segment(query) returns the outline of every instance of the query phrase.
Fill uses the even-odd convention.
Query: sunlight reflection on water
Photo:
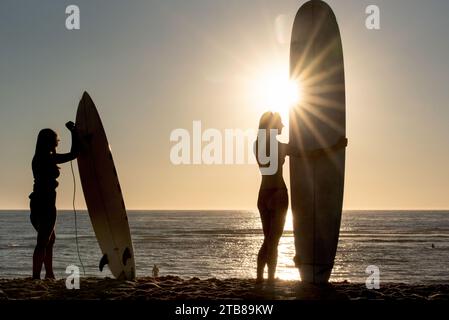
[[[154,263],[158,265],[161,275],[177,275],[182,277],[255,278],[257,254],[263,240],[259,213],[250,211],[130,211],[128,215],[134,246],[138,276],[149,276]],[[344,213],[343,217],[338,248],[331,280],[335,281],[344,280],[364,282],[367,276],[365,270],[368,265],[380,266],[382,281],[421,282],[436,282],[447,281],[447,262],[449,258],[449,212],[400,212],[356,211]],[[29,212],[4,212],[0,213],[0,277],[7,278],[30,275],[36,234],[29,221]],[[65,277],[65,268],[71,264],[79,265],[74,236],[73,212],[59,211],[56,227],[57,240],[55,245],[54,264],[57,277]],[[112,276],[108,270],[102,273],[98,271],[98,262],[102,256],[87,214],[80,211],[78,222],[78,232],[81,256],[88,276]],[[293,258],[295,254],[291,212],[288,212],[284,233],[279,243],[277,277],[281,279],[299,279],[299,272],[294,266]],[[430,248],[433,243],[436,249]]]

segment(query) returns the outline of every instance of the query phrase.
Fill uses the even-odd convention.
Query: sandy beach
[[[381,300],[385,301],[406,300],[434,301],[439,300],[449,300],[449,284],[433,285],[413,285],[388,283],[384,284],[377,290],[368,290],[364,283],[334,282],[324,287],[318,287],[310,285],[303,285],[296,281],[289,281],[279,280],[273,285],[257,285],[254,279],[203,279],[195,278],[185,279],[175,276],[166,276],[157,278],[147,277],[138,278],[134,281],[121,281],[109,278],[80,278],[80,290],[66,290],[65,279],[55,280],[31,280],[31,278],[11,279],[0,279],[0,300],[225,300],[341,300],[352,301]]]

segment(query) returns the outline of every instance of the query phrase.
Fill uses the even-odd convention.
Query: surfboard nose
[[[84,91],[82,97],[82,99],[91,99],[90,96],[87,91]]]

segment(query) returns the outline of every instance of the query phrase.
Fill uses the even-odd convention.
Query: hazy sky
[[[60,152],[68,150],[70,137],[63,123],[74,119],[78,102],[84,90],[89,91],[99,110],[112,148],[127,206],[132,209],[255,209],[260,175],[255,165],[214,166],[174,166],[170,161],[170,132],[178,127],[192,130],[192,121],[201,120],[204,128],[256,128],[261,113],[270,108],[255,98],[248,84],[265,70],[288,67],[289,43],[290,29],[295,13],[304,1],[284,0],[149,0],[41,1],[1,0],[0,8],[0,208],[26,208],[33,181],[31,167],[37,133],[44,127],[54,128],[61,136]],[[388,208],[449,208],[449,89],[449,18],[449,0],[399,0],[379,1],[341,0],[327,2],[333,7],[340,26],[344,47],[347,88],[347,133],[349,140],[344,208],[349,209]],[[70,164],[62,165],[57,207],[71,207],[72,187]],[[71,4],[79,5],[81,12],[81,29],[73,32],[65,29],[65,7]],[[365,29],[365,8],[370,4],[378,4],[381,10],[381,30],[375,31]],[[85,206],[77,173],[78,188],[77,207]],[[288,186],[288,164],[284,171]]]

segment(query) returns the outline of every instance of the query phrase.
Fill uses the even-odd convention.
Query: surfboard
[[[290,77],[301,85],[303,99],[290,110],[289,129],[290,143],[301,150],[308,151],[333,146],[342,136],[346,136],[345,93],[345,85],[343,52],[339,28],[333,11],[324,1],[312,0],[301,6],[295,18],[292,33],[290,53]],[[295,261],[300,273],[301,281],[308,283],[328,283],[333,267],[338,243],[342,209],[344,186],[345,160],[345,150],[343,148],[315,159],[290,157],[290,169],[291,201],[296,254]]]
[[[135,264],[133,247],[126,210],[120,185],[109,144],[97,108],[88,93],[84,92],[79,104],[76,117],[76,125],[80,142],[80,153],[77,159],[81,183],[91,222],[102,253],[99,257],[99,266],[101,272],[106,264],[115,278],[131,280],[135,278]]]

